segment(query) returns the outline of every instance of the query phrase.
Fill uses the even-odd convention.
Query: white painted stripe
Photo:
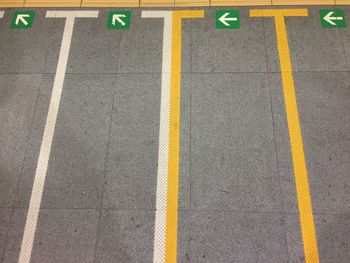
[[[154,263],[163,263],[165,260],[165,248],[166,226],[166,210],[167,194],[168,172],[168,162],[169,140],[169,130],[170,106],[171,62],[172,38],[172,11],[142,11],[142,17],[147,18],[164,18],[163,45],[162,78],[161,96],[160,119],[159,141],[158,164],[157,183],[156,204],[155,221],[154,244],[154,250],[153,259]]]
[[[98,17],[98,11],[91,12],[89,11],[48,11],[45,17],[64,17],[66,19],[58,62],[51,98],[48,113],[40,150],[31,196],[24,232],[19,259],[18,263],[29,263],[31,256],[33,243],[35,235],[44,186],[54,133],[56,122],[63,86],[71,42],[75,18],[78,17]]]
[[[99,13],[99,11],[47,11],[46,16],[48,18],[72,18],[73,20],[73,25],[74,23],[74,18],[97,18]],[[66,22],[68,22],[67,20]]]
[[[0,18],[3,18],[4,16],[4,11],[0,11]]]

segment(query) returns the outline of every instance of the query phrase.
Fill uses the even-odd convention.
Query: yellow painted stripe
[[[335,0],[336,5],[350,5],[350,0]]]
[[[184,6],[209,6],[210,2],[210,0],[189,0],[191,1],[187,0],[175,0],[175,6],[179,7]]]
[[[25,0],[0,0],[0,7],[23,7],[24,5]]]
[[[211,6],[256,6],[271,5],[271,0],[211,0],[210,3]]]
[[[81,0],[26,0],[24,6],[27,7],[80,7],[81,5]]]
[[[170,120],[169,143],[168,166],[168,182],[167,197],[166,220],[166,230],[165,253],[165,262],[176,262],[177,248],[178,210],[178,180],[179,152],[180,126],[180,99],[181,67],[181,18],[176,10],[173,14],[172,45],[171,77],[170,113]]]
[[[0,7],[164,7],[185,6],[189,7],[204,6],[260,6],[264,5],[268,6],[277,5],[312,5],[350,5],[350,0],[100,0],[102,1],[94,0],[22,0],[0,0]]]
[[[174,0],[140,0],[140,6],[143,7],[173,7],[175,5]]]
[[[334,5],[335,3],[335,1],[333,0],[308,0],[304,1],[296,0],[272,0],[272,5]]]
[[[178,220],[178,196],[179,174],[179,155],[180,133],[180,102],[181,68],[181,57],[182,41],[181,18],[200,18],[204,17],[204,11],[200,10],[192,11],[183,10],[185,11],[173,11],[172,48],[171,75],[170,108],[170,118],[169,122],[170,128],[169,132],[168,177],[167,202],[166,217],[165,263],[175,263],[177,258],[177,242]]]
[[[139,0],[82,0],[81,6],[84,7],[139,7]]]
[[[275,20],[277,43],[279,54],[282,78],[284,98],[286,110],[292,155],[299,211],[305,258],[305,263],[318,263],[319,261],[318,250],[310,194],[307,171],[305,161],[303,145],[295,92],[289,48],[285,20],[284,16],[307,16],[307,9],[274,9],[270,10],[251,10],[249,14],[253,17],[259,16],[268,17],[273,16]]]

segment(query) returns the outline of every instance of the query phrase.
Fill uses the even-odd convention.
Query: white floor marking
[[[167,192],[168,161],[169,141],[169,127],[170,107],[171,61],[172,39],[172,11],[142,11],[142,18],[164,18],[163,45],[162,76],[161,98],[160,117],[159,143],[158,162],[157,185],[156,203],[155,222],[154,245],[154,253],[153,258],[155,263],[163,263],[165,259],[165,247],[166,225],[166,214]]]
[[[39,213],[47,170],[51,149],[59,106],[63,87],[64,80],[71,43],[72,36],[75,18],[79,17],[90,18],[94,18],[98,17],[98,11],[47,11],[46,16],[48,18],[66,18],[65,24],[59,57],[49,108],[44,132],[41,145],[30,201],[20,253],[19,259],[18,263],[29,263],[31,258],[32,249]]]
[[[0,11],[0,18],[3,18],[4,16],[4,11]]]

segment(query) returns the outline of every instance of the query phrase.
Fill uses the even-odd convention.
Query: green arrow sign
[[[109,29],[128,29],[130,28],[131,12],[132,11],[110,11],[109,13],[107,27]]]
[[[231,29],[240,28],[240,24],[239,11],[237,10],[217,10],[216,13],[216,28],[219,29]]]
[[[10,28],[18,29],[22,29],[31,28],[35,17],[35,11],[15,11],[13,15],[13,16]]]
[[[321,23],[323,28],[345,28],[346,26],[346,24],[343,10],[339,9],[320,9],[320,17]]]

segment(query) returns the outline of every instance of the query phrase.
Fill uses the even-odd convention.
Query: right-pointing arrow
[[[237,21],[237,18],[235,17],[230,18],[226,17],[231,13],[228,12],[226,13],[219,18],[219,21],[226,26],[230,26],[229,22],[228,24],[227,21]]]
[[[332,25],[336,25],[336,23],[332,21],[335,20],[343,20],[343,17],[335,17],[331,16],[335,13],[333,11],[329,11],[331,12],[327,13],[326,17],[325,15],[323,19],[328,22],[328,23]]]
[[[31,17],[30,16],[29,14],[20,14],[18,15],[17,15],[15,23],[16,25],[20,24],[18,23],[21,22],[25,25],[28,25],[28,23],[25,18],[27,17]]]

